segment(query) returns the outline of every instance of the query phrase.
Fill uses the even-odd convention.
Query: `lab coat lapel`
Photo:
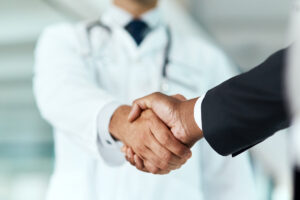
[[[114,38],[117,44],[119,44],[122,49],[124,50],[123,52],[128,56],[131,58],[135,58],[137,55],[138,48],[135,42],[128,32],[124,29],[121,27],[115,27],[113,32]]]

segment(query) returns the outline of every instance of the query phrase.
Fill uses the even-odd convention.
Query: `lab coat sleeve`
[[[124,159],[117,144],[110,137],[108,130],[108,124],[111,116],[115,109],[121,104],[112,96],[107,92],[98,86],[94,75],[85,62],[80,53],[80,45],[75,30],[72,25],[63,24],[46,29],[38,42],[35,54],[34,90],[38,106],[43,117],[56,129],[68,135],[70,139],[75,143],[81,146],[92,155],[98,159],[100,154],[109,165],[119,165],[123,163]],[[107,142],[112,144],[108,146]]]
[[[218,154],[211,148],[207,142],[203,140],[202,142],[201,151],[202,158],[201,163],[201,167],[203,179],[203,183],[204,199],[211,200],[216,200],[220,199],[225,200],[239,199],[248,200],[253,200],[257,199],[255,186],[252,171],[250,165],[248,153],[245,153],[236,157],[224,157]]]

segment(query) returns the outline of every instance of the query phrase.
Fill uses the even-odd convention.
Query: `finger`
[[[150,173],[146,168],[140,169],[136,167],[136,169],[140,170],[141,171],[146,173]]]
[[[163,94],[157,92],[152,94],[151,94],[145,97],[135,100],[133,103],[132,109],[128,116],[128,120],[131,122],[138,118],[143,110],[147,109],[151,109],[152,107],[152,102],[160,96]]]
[[[143,171],[144,169],[144,164],[142,159],[136,155],[134,155],[134,159],[136,166],[136,168]]]
[[[164,170],[169,169],[169,167],[168,163],[167,163],[162,160],[155,154],[154,153],[153,151],[146,146],[146,147],[142,156],[140,157],[145,161],[149,161],[150,163],[156,167]]]
[[[161,162],[162,162],[164,167],[160,169],[167,169],[165,168],[172,169],[176,169],[178,168],[178,164],[182,163],[181,159],[177,156],[161,145],[153,135],[153,133],[152,133],[150,142],[147,144],[145,145],[150,149],[151,149],[154,154],[158,157],[159,157]]]
[[[169,170],[162,170],[154,166],[151,162],[147,161],[144,162],[145,168],[149,173],[156,174],[162,174],[160,175],[165,174],[167,174],[171,171]]]
[[[151,131],[159,143],[171,152],[176,155],[180,158],[183,159],[187,159],[191,157],[191,150],[186,146],[176,139],[170,130],[166,126],[165,124],[161,122],[158,118],[153,118],[152,125],[150,128]]]
[[[128,116],[129,123],[130,122],[132,122],[136,120],[140,115],[143,110],[140,108],[138,104],[134,103],[133,102],[132,108]]]
[[[178,100],[182,101],[186,101],[187,100],[184,96],[180,94],[175,94],[177,95],[173,95],[171,96]]]
[[[133,160],[134,154],[132,149],[131,148],[127,148],[127,156],[131,159]]]
[[[124,144],[121,149],[121,153],[122,152],[126,154],[127,148],[126,144],[125,146]]]
[[[134,156],[131,148],[128,148],[126,152],[126,156],[128,161],[134,166],[135,166]]]
[[[125,158],[131,165],[135,166],[134,160],[129,158],[126,154]]]

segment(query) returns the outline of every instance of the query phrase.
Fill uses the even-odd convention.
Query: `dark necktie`
[[[135,19],[130,22],[130,23],[125,26],[125,28],[130,34],[133,38],[137,44],[138,45],[140,45],[143,40],[149,31],[149,28],[147,24],[143,21],[138,19]]]

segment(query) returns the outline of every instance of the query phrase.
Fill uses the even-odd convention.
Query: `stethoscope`
[[[162,66],[162,70],[161,74],[162,76],[162,80],[160,88],[163,92],[167,92],[169,88],[168,79],[167,81],[168,76],[167,73],[167,69],[169,65],[170,61],[170,55],[172,43],[172,37],[171,33],[170,28],[169,26],[166,27],[167,43],[164,50],[164,57]],[[90,34],[91,36],[91,30],[97,26],[103,28],[110,36],[112,33],[112,29],[108,26],[104,24],[99,20],[96,21],[91,23],[87,25],[86,29],[87,29],[88,40],[90,47],[91,45],[91,39]]]

